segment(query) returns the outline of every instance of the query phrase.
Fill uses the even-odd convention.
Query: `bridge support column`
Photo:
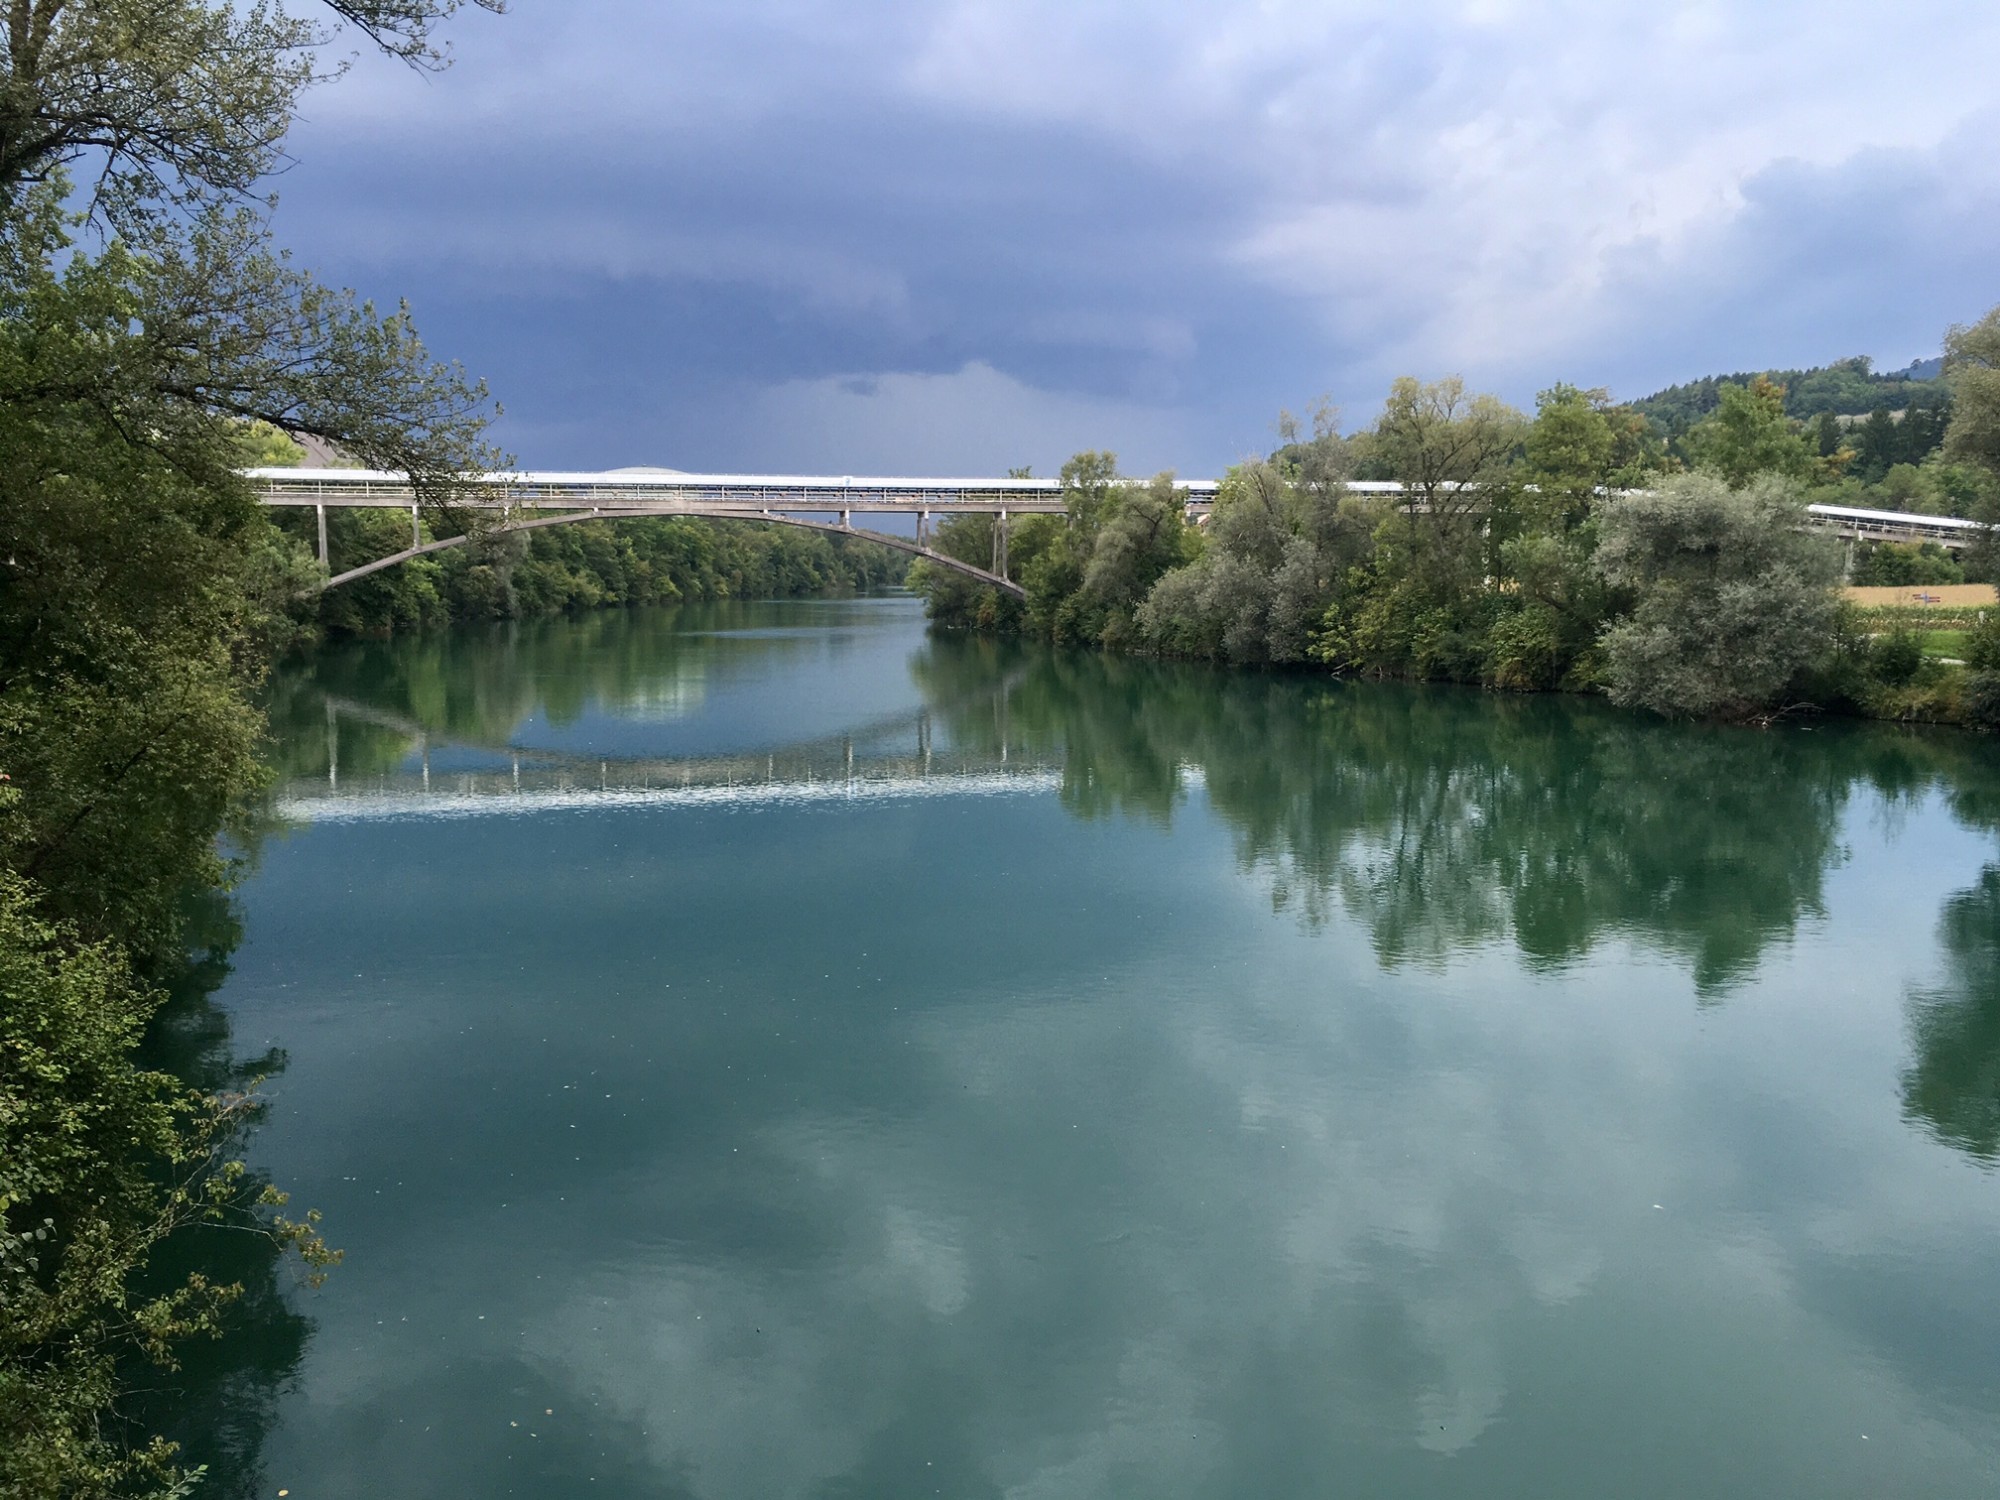
[[[843,529],[851,529],[851,512],[844,508],[840,513],[840,523]]]
[[[423,545],[421,533],[420,514],[420,507],[413,504],[411,508],[412,520],[412,549],[419,548]]]
[[[994,535],[993,571],[1003,579],[1008,577],[1008,518],[1006,510],[1002,509],[998,512]]]
[[[322,567],[329,567],[329,553],[326,508],[324,504],[318,504],[314,507],[317,513],[318,555]]]

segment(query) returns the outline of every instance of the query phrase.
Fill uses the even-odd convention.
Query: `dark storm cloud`
[[[1199,3],[1174,14],[1131,4],[850,5],[774,0],[723,6],[519,1],[511,18],[462,26],[459,67],[433,83],[373,64],[317,98],[284,189],[283,233],[331,277],[414,302],[431,342],[490,378],[510,409],[501,434],[529,463],[834,468],[1050,466],[1077,445],[1116,446],[1132,468],[1214,469],[1268,443],[1275,409],[1329,391],[1361,421],[1393,373],[1459,371],[1518,400],[1557,377],[1633,389],[1722,367],[1932,349],[1943,322],[1983,311],[1999,227],[1969,124],[1996,26],[1930,0],[1871,59],[1871,110],[1826,83],[1830,61],[1882,29],[1870,7],[1777,5],[1748,16],[1707,7]]]
[[[579,426],[572,461],[587,462],[606,428],[655,439],[654,453],[688,463],[749,461],[686,451],[756,393],[779,383],[888,373],[948,375],[982,362],[1035,389],[1148,407],[1216,406],[1256,370],[1257,361],[1222,362],[1251,331],[1262,356],[1289,341],[1309,347],[1282,294],[1223,274],[1227,235],[1255,206],[1238,184],[1131,160],[1069,130],[1011,124],[981,129],[916,109],[762,121],[713,154],[557,138],[514,140],[506,153],[456,155],[445,168],[433,147],[389,142],[356,161],[332,152],[287,193],[286,231],[328,266],[375,289],[410,288],[430,337],[511,393],[532,393],[534,424],[558,415]]]

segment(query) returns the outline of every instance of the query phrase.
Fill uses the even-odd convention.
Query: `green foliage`
[[[325,75],[315,53],[338,35],[275,6],[206,4],[196,0],[15,0],[0,46],[0,197],[9,197],[81,160],[92,159],[98,181],[91,205],[119,232],[246,195],[281,163],[282,143],[302,91]],[[383,50],[423,67],[444,61],[432,38],[436,25],[459,9],[463,0],[326,0],[333,16],[358,28]],[[487,10],[504,10],[504,0],[473,0]]]
[[[1522,414],[1490,395],[1468,394],[1461,379],[1454,376],[1426,385],[1406,376],[1396,380],[1370,435],[1370,452],[1383,474],[1403,485],[1402,508],[1410,523],[1403,544],[1426,554],[1422,565],[1431,570],[1477,569],[1481,560],[1469,540],[1482,527],[1487,504],[1483,491],[1506,482],[1515,450],[1527,434]]]
[[[248,1092],[198,1093],[168,1074],[137,1067],[134,1052],[162,996],[136,981],[114,943],[82,944],[73,929],[42,917],[29,882],[0,873],[0,1495],[178,1494],[172,1449],[157,1438],[127,1450],[106,1418],[120,1397],[122,1367],[136,1357],[171,1372],[184,1340],[214,1333],[243,1288],[196,1271],[142,1291],[141,1276],[172,1238],[203,1226],[225,1228],[301,1254],[315,1277],[339,1258],[320,1238],[314,1214],[294,1223],[278,1213],[285,1200],[228,1159],[227,1151],[255,1104]]]
[[[2000,671],[2000,609],[1988,609],[1978,613],[1970,627],[1963,632],[1963,659],[1968,667],[1975,671]]]
[[[1019,629],[1055,642],[1125,647],[1134,643],[1134,614],[1158,578],[1191,556],[1196,544],[1185,521],[1183,500],[1166,473],[1145,484],[1119,478],[1113,453],[1084,452],[1066,462],[1061,473],[1065,511],[1061,518],[1042,515],[1010,520],[1006,542],[1009,576],[1019,580],[1027,595],[1026,605],[978,580],[921,562],[911,569],[910,585],[926,596],[929,618],[946,628]],[[967,515],[953,517],[940,527],[935,549],[990,571],[999,564],[995,517]]]
[[[0,1276],[0,1494],[44,1496],[184,1493],[165,1446],[142,1435],[129,1451],[110,1407],[133,1360],[171,1369],[181,1340],[210,1330],[237,1290],[202,1260],[166,1276],[156,1254],[184,1228],[207,1225],[330,1263],[311,1221],[294,1224],[225,1151],[253,1112],[244,1091],[199,1093],[139,1064],[135,1052],[159,999],[140,977],[169,972],[184,952],[183,895],[223,878],[214,842],[258,785],[262,720],[250,702],[266,665],[305,625],[294,602],[318,574],[308,550],[272,527],[235,471],[247,463],[297,461],[288,432],[324,438],[364,462],[404,471],[441,521],[471,475],[493,466],[484,389],[429,357],[403,309],[387,314],[314,282],[272,245],[258,181],[276,165],[301,90],[324,74],[315,50],[337,34],[274,5],[195,0],[15,0],[0,32]],[[459,0],[330,0],[330,12],[418,66],[440,63],[432,29]],[[87,163],[87,190],[73,194],[67,168]]]
[[[179,891],[218,877],[212,838],[232,804],[257,783],[258,719],[245,700],[272,649],[290,636],[286,599],[302,578],[297,558],[276,544],[246,489],[231,474],[236,431],[181,410],[163,414],[170,422],[136,440],[116,409],[45,393],[108,347],[114,360],[128,353],[105,323],[135,290],[111,279],[104,265],[78,261],[61,280],[29,274],[0,287],[0,554],[8,559],[0,603],[0,763],[20,793],[0,815],[0,863],[39,882],[51,912],[150,956],[172,947]]]
[[[919,559],[909,570],[908,585],[926,599],[927,616],[940,628],[1014,631],[1023,628],[1025,610],[1015,597],[956,570],[934,566]],[[996,561],[996,517],[963,513],[949,517],[938,526],[931,549],[990,572]],[[1046,525],[1022,523],[1012,527],[1009,540],[1013,574],[1026,577],[1058,564],[1042,562],[1055,545]],[[1037,590],[1054,594],[1060,585],[1042,582]]]
[[[1781,705],[1794,682],[1830,645],[1835,610],[1833,557],[1823,544],[1799,532],[1803,502],[1796,487],[1768,477],[1739,492],[1709,474],[1669,478],[1655,493],[1624,495],[1605,507],[1597,565],[1609,583],[1632,590],[1637,601],[1631,615],[1607,629],[1604,640],[1612,698],[1678,717],[1753,717]]]
[[[1857,546],[1849,582],[1857,586],[1886,586],[1949,585],[1964,582],[1963,570],[1943,548],[1934,543],[1869,543]]]
[[[1891,717],[1957,720],[1966,702],[1959,679],[1898,638],[1871,654],[1864,620],[1836,626],[1835,550],[1804,532],[1805,499],[1879,505],[1885,491],[1938,511],[2000,487],[1982,468],[1933,453],[1920,465],[1893,464],[1873,490],[1854,480],[1803,490],[1852,457],[1835,420],[1805,432],[1786,415],[1784,389],[1759,377],[1746,387],[1717,382],[1713,415],[1689,440],[1707,473],[1678,475],[1640,413],[1597,392],[1559,384],[1540,394],[1533,422],[1456,381],[1398,380],[1372,428],[1343,438],[1331,408],[1318,409],[1311,438],[1287,415],[1272,459],[1231,469],[1203,526],[1174,535],[1165,488],[1149,511],[1104,455],[1083,455],[1065,471],[1072,497],[1066,520],[1019,523],[1011,553],[1029,598],[1022,606],[973,581],[914,569],[936,623],[1242,665],[1315,664],[1338,673],[1460,681],[1516,691],[1607,691],[1620,701],[1683,717],[1758,718],[1786,705],[1833,707]],[[1933,545],[1886,544],[1857,551],[1856,581],[1951,582],[1974,572]],[[943,528],[939,544],[984,567],[995,557],[991,519],[961,516]],[[1361,475],[1403,484],[1397,499],[1349,489]],[[1942,421],[1935,398],[1888,425],[1900,432],[1921,412]]]
[[[306,450],[285,432],[262,420],[254,420],[240,425],[236,432],[239,468],[297,467],[305,462]]]
[[[1686,446],[1698,467],[1716,472],[1731,486],[1742,486],[1758,475],[1774,474],[1801,481],[1815,473],[1815,447],[1784,413],[1784,388],[1758,376],[1747,387],[1726,383],[1718,388],[1718,409],[1687,434]]]
[[[1381,503],[1349,495],[1338,477],[1345,458],[1320,433],[1317,452],[1297,447],[1282,464],[1252,463],[1232,470],[1222,482],[1200,554],[1190,563],[1161,576],[1137,614],[1138,635],[1148,648],[1168,654],[1239,663],[1296,663],[1308,658],[1312,639],[1343,575],[1365,557],[1382,514]]]
[[[1874,374],[1871,359],[1861,356],[1810,369],[1774,370],[1714,376],[1668,388],[1634,402],[1632,407],[1676,437],[1718,408],[1723,385],[1746,387],[1759,378],[1785,389],[1785,414],[1798,419],[1815,419],[1823,415],[1863,415],[1884,404],[1896,409],[1936,398],[1936,383],[1897,374]]]
[[[778,525],[673,517],[647,517],[477,536],[464,546],[414,559],[323,593],[316,599],[317,620],[331,634],[383,633],[465,620],[522,618],[587,609],[721,598],[781,597],[869,591],[900,584],[908,571],[905,554],[860,540]],[[407,512],[359,508],[328,511],[329,568],[335,573],[410,546],[412,526]],[[297,510],[279,521],[301,545],[314,522],[311,513]],[[430,541],[436,530],[426,523],[421,534]]]
[[[1869,673],[1877,680],[1891,686],[1905,686],[1915,678],[1924,663],[1923,639],[1916,631],[1902,629],[1877,637],[1871,644],[1868,660]]]
[[[2000,472],[2000,306],[1972,325],[1953,325],[1946,337],[1946,377],[1954,392],[1954,411],[1944,442],[1948,456],[1976,463],[1990,472]]]
[[[1962,717],[1964,722],[1972,726],[1989,730],[2000,730],[2000,670],[1989,668],[1968,673],[1962,696]]]

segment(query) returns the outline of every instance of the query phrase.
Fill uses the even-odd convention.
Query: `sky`
[[[1075,450],[1112,449],[1126,472],[1207,475],[1273,446],[1278,413],[1331,400],[1349,431],[1372,420],[1393,377],[1458,375],[1523,407],[1558,379],[1632,398],[1683,378],[1871,355],[1886,369],[1938,352],[1944,329],[2000,302],[2000,7],[1959,0],[1759,0],[1758,4],[1363,0],[514,0],[506,17],[466,11],[451,26],[454,66],[433,77],[372,57],[308,99],[279,188],[279,236],[322,277],[388,303],[407,298],[432,349],[487,380],[504,409],[494,435],[528,467],[937,475],[1052,472]]]

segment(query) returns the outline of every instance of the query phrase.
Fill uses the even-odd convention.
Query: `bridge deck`
[[[494,475],[466,491],[461,503],[470,509],[588,512],[608,517],[675,514],[752,518],[768,514],[904,514],[913,515],[1061,513],[1065,507],[1060,479],[685,474],[663,471],[529,471]],[[405,475],[357,469],[272,468],[247,471],[265,506],[411,508],[416,498]],[[1987,529],[1980,522],[1956,518],[1813,504],[1808,511],[1815,526],[1844,537],[1872,540],[1929,541],[1954,549],[1967,546]],[[1218,480],[1177,480],[1191,512],[1206,511],[1217,497]],[[1401,484],[1355,481],[1351,492],[1394,497],[1402,493]]]

